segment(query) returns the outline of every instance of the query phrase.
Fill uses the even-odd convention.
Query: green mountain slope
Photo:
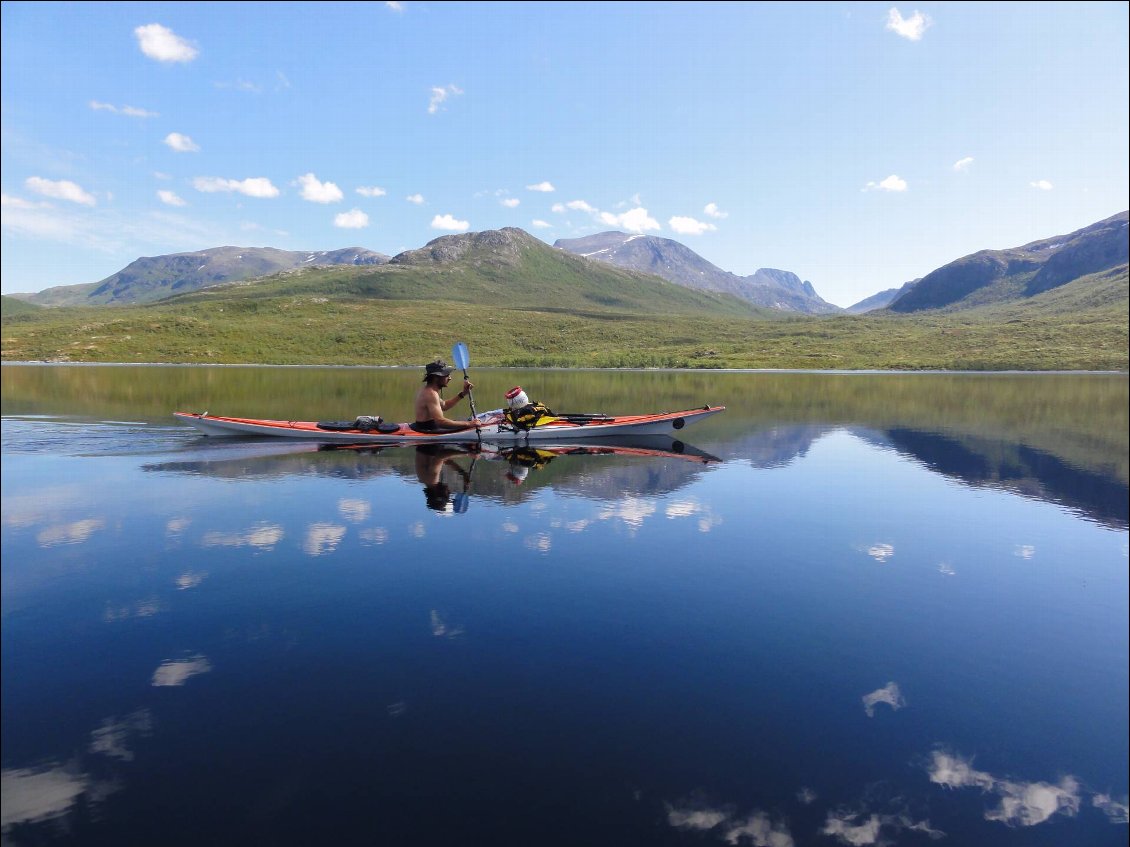
[[[732,295],[691,290],[655,277],[586,260],[548,246],[518,228],[444,236],[418,250],[402,253],[383,266],[313,268],[286,272],[243,283],[226,284],[164,301],[171,305],[198,302],[240,301],[248,303],[279,298],[314,297],[342,301],[394,300],[463,303],[576,314],[619,312],[638,314],[686,314],[732,316],[772,315]]]
[[[1123,212],[1069,234],[1046,239],[1008,250],[983,250],[950,263],[926,275],[887,308],[901,314],[943,309],[952,311],[976,309],[995,304],[1023,301],[1085,277],[1116,269],[1128,262],[1128,212]]]
[[[315,266],[367,266],[383,264],[389,257],[361,248],[347,248],[328,252],[288,251],[272,248],[219,247],[205,250],[136,259],[120,271],[99,282],[50,288],[35,294],[19,295],[19,299],[42,306],[129,305],[153,302],[176,294],[194,291],[226,282],[246,280],[290,269]]]

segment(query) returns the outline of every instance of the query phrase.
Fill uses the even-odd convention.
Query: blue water
[[[566,845],[797,844],[1110,845],[1127,843],[1128,546],[1124,444],[1104,450],[1087,431],[1059,441],[1001,424],[967,431],[818,411],[768,420],[737,408],[653,454],[554,455],[335,449],[203,437],[161,415],[31,413],[7,396],[3,421],[3,836],[6,844],[403,844]],[[1062,390],[1052,378],[1025,388],[1026,398]],[[424,492],[437,469],[444,492]]]

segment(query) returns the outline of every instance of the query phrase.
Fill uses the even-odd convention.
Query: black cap
[[[443,360],[438,359],[426,365],[426,370],[425,381],[432,376],[448,376],[453,372],[454,368],[446,364]]]

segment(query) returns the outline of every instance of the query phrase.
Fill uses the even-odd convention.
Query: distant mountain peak
[[[687,288],[731,294],[758,306],[806,314],[827,314],[839,312],[839,308],[824,301],[808,281],[803,282],[792,272],[763,267],[749,277],[742,277],[718,268],[682,243],[666,238],[613,231],[608,231],[574,239],[558,239],[553,246],[588,259],[656,275]]]

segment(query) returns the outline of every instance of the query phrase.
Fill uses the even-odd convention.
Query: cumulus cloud
[[[263,198],[273,198],[279,195],[279,191],[266,177],[249,178],[242,180],[227,179],[216,177],[196,177],[193,182],[194,187],[200,192],[209,193],[239,193],[250,197]]]
[[[562,210],[566,209],[585,212],[591,214],[596,214],[598,210],[583,200],[574,200],[564,204]],[[555,204],[554,209],[556,210],[562,204]]]
[[[0,204],[3,208],[27,210],[40,208],[50,205],[43,203],[34,203],[25,199],[11,196],[7,194],[0,194]]]
[[[870,717],[874,717],[874,709],[877,704],[884,703],[896,711],[905,706],[906,702],[897,684],[892,681],[884,687],[863,696],[862,700],[866,713]]]
[[[638,207],[618,215],[606,212],[600,213],[600,220],[607,225],[619,227],[629,232],[640,234],[648,231],[661,229],[659,223],[649,216],[647,209]]]
[[[555,187],[548,181],[543,181],[543,182],[527,185],[526,189],[531,191],[549,193],[555,191]]]
[[[531,221],[531,225],[536,228],[549,228],[552,226],[550,223],[540,219],[534,219]]]
[[[1046,180],[1041,179],[1030,183],[1031,186],[1040,190],[1049,191],[1053,189],[1053,184]]]
[[[402,4],[396,0],[386,0],[385,4],[387,8],[395,12],[403,12],[404,8]]]
[[[89,104],[90,108],[97,111],[108,111],[114,114],[120,114],[132,117],[138,117],[142,118],[157,117],[158,113],[153,112],[140,108],[126,105],[120,107],[107,103],[92,100]]]
[[[346,229],[358,229],[367,227],[369,224],[369,218],[367,214],[360,209],[354,208],[352,210],[335,215],[333,223],[335,227]]]
[[[953,164],[952,169],[957,172],[964,172],[968,170],[974,161],[974,157],[964,157]]]
[[[902,192],[907,190],[908,186],[907,182],[895,174],[893,174],[878,182],[868,182],[863,190],[866,191],[878,190],[890,192]]]
[[[166,63],[189,62],[197,57],[198,51],[191,43],[160,24],[153,23],[137,27],[134,32],[142,52],[150,58]]]
[[[453,84],[441,87],[432,87],[429,101],[428,110],[428,114],[435,114],[441,110],[441,105],[451,97],[462,95],[464,92]]]
[[[356,189],[357,193],[363,196],[372,198],[384,196],[387,194],[386,190],[380,187],[374,186],[363,186]]]
[[[470,225],[468,221],[458,220],[449,214],[439,215],[437,214],[433,219],[430,226],[434,229],[446,230],[460,232],[466,231]]]
[[[97,205],[95,198],[75,183],[67,180],[53,181],[33,175],[25,181],[25,186],[30,190],[43,196],[89,206]]]
[[[708,216],[717,219],[723,219],[728,217],[728,213],[721,210],[715,203],[711,202],[704,207],[703,212]]]
[[[307,201],[325,204],[337,202],[343,199],[343,193],[337,185],[331,182],[320,182],[313,173],[307,173],[297,178],[297,183],[301,188],[301,197]]]
[[[897,8],[891,8],[888,13],[886,29],[894,32],[900,36],[912,41],[917,41],[921,39],[926,29],[932,25],[933,21],[926,15],[916,10],[909,18],[904,18]]]
[[[158,190],[157,194],[160,200],[167,205],[178,207],[182,207],[187,205],[186,201],[177,195],[174,191],[168,190]]]
[[[421,205],[426,201],[422,194],[417,193],[407,196],[405,199],[409,202],[417,205]]]
[[[504,198],[499,201],[501,205],[507,208],[515,208],[520,204],[520,200],[517,198]]]
[[[200,147],[188,136],[180,133],[174,132],[168,134],[163,142],[174,151],[182,153],[187,152],[200,152]]]
[[[713,224],[708,222],[702,222],[690,217],[678,216],[674,216],[669,219],[668,224],[671,229],[678,234],[689,235],[700,235],[708,231],[713,231],[718,228]]]

